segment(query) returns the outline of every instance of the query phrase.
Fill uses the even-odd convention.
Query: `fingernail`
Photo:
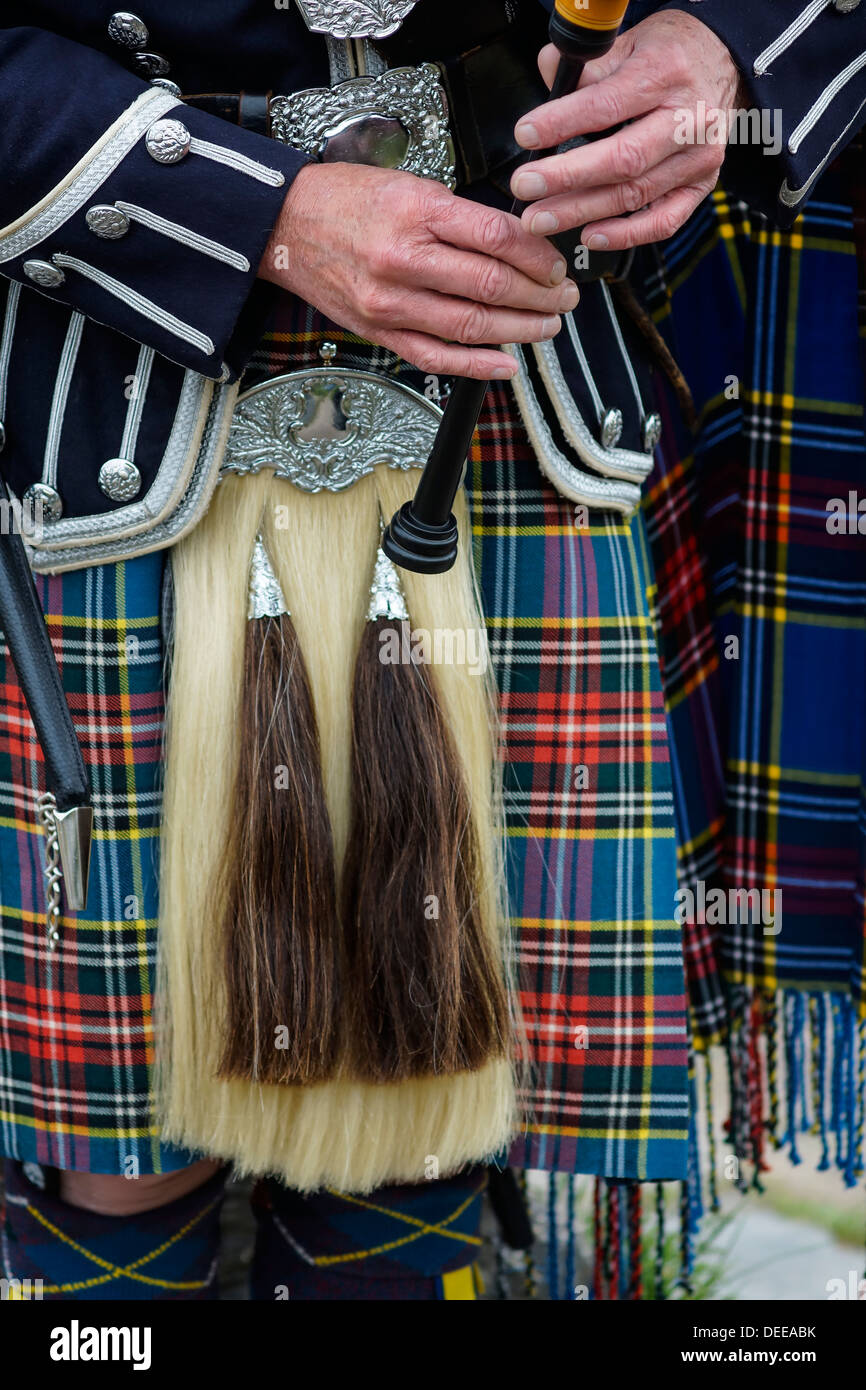
[[[548,317],[543,320],[542,327],[542,337],[545,339],[551,338],[559,332],[561,325],[560,317],[556,316],[554,317]]]
[[[526,122],[520,122],[515,129],[515,136],[517,143],[526,148],[537,148],[540,144],[540,138],[537,129],[533,124]]]
[[[606,249],[609,245],[609,240],[607,236],[599,233],[593,233],[585,243],[588,249],[593,250],[601,250]]]
[[[544,195],[547,191],[547,183],[543,176],[536,173],[517,173],[512,186],[516,197],[523,199],[532,198]]]
[[[579,301],[580,296],[578,287],[574,282],[569,280],[562,287],[560,298],[560,306],[563,312],[567,312],[573,309]]]
[[[507,366],[493,368],[491,375],[491,379],[510,379],[515,373],[515,369],[512,369]]]
[[[533,217],[530,224],[530,229],[533,234],[544,235],[554,232],[558,229],[559,223],[558,218],[550,212],[542,212]]]
[[[555,264],[550,275],[550,283],[554,286],[558,285],[564,280],[567,270],[567,264],[565,259],[559,259]]]

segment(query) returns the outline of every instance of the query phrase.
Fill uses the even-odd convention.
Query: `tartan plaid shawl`
[[[543,481],[506,388],[491,390],[471,459],[468,481],[475,547],[504,719],[510,895],[535,1084],[524,1098],[530,1119],[515,1158],[531,1166],[631,1179],[684,1177],[687,1165],[688,1107],[687,1042],[681,931],[671,917],[676,873],[672,785],[659,669],[648,602],[648,562],[641,521],[594,514],[591,526],[579,530],[572,508]],[[161,1147],[149,1121],[163,655],[158,623],[161,556],[40,580],[50,626],[95,786],[96,831],[92,894],[86,916],[63,921],[63,942],[55,958],[46,951],[41,873],[42,840],[33,815],[41,763],[13,673],[5,669],[0,729],[0,1087],[3,1147],[10,1155],[65,1166],[120,1172],[131,1154],[142,1172],[176,1166],[187,1156]],[[297,367],[319,365],[318,348],[325,338],[339,344],[337,364],[392,372],[424,391],[438,388],[389,354],[340,331],[304,306],[289,302],[253,360],[245,385]]]
[[[837,1159],[851,1181],[860,1163],[866,1077],[864,967],[864,877],[866,858],[866,520],[858,532],[857,500],[866,496],[866,448],[852,193],[863,186],[863,151],[854,146],[822,179],[793,231],[779,232],[719,190],[659,254],[649,280],[655,315],[694,392],[700,423],[695,439],[685,439],[671,409],[645,508],[659,594],[660,652],[673,744],[682,885],[694,894],[696,915],[686,930],[691,999],[697,1034],[704,1041],[732,1028],[734,1087],[753,1088],[767,1064],[772,1128],[783,1100],[788,1111],[786,1138],[795,1157],[797,1128],[838,1129]],[[742,890],[766,890],[774,919],[746,910]],[[697,906],[714,888],[725,892],[722,914]],[[764,1061],[752,1044],[767,1029]],[[827,523],[837,507],[844,513],[843,525]]]

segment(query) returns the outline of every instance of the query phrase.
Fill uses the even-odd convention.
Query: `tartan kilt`
[[[529,1119],[513,1158],[527,1166],[632,1179],[679,1179],[686,1173],[688,1125],[687,1033],[681,931],[673,919],[676,861],[672,784],[664,707],[649,597],[651,588],[642,519],[593,513],[587,527],[542,478],[506,386],[491,387],[467,472],[474,549],[503,716],[509,892],[534,1081],[524,1099]],[[29,720],[5,651],[0,732],[0,1144],[8,1155],[73,1168],[119,1173],[133,1155],[141,1173],[179,1166],[190,1156],[161,1145],[150,1115],[164,654],[158,614],[164,557],[157,555],[38,581],[93,786],[96,830],[88,913],[65,919],[56,956],[46,950],[40,838],[33,810],[44,772]],[[325,338],[338,344],[337,365],[385,371],[428,393],[438,386],[389,354],[336,328],[304,305],[288,299],[250,365],[244,385],[319,362],[318,348]]]
[[[645,497],[645,512],[661,602],[659,643],[672,735],[683,885],[781,893],[778,931],[735,913],[712,929],[698,923],[690,933],[690,991],[697,1039],[718,1037],[743,993],[833,995],[848,1025],[866,1015],[864,888],[866,879],[866,545],[856,508],[866,489],[861,305],[866,284],[866,237],[861,219],[859,282],[854,213],[863,217],[864,150],[860,139],[821,178],[792,231],[779,231],[718,190],[659,254],[650,279],[654,315],[688,378],[699,416],[695,438],[677,437],[672,410]],[[832,498],[843,506],[845,526],[830,526]],[[714,960],[720,963],[729,998],[720,987]]]

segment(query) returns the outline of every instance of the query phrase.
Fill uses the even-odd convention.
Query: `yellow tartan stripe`
[[[82,920],[77,916],[68,917],[61,916],[61,924],[70,930],[120,930],[132,928],[140,932],[149,928],[157,928],[157,919],[125,919]],[[43,923],[45,914],[4,905],[0,911],[4,917],[28,923]]]
[[[179,1241],[205,1216],[220,1202],[221,1196],[214,1199],[168,1239],[155,1249],[127,1266],[122,1267],[105,1260],[74,1240],[48,1219],[33,1204],[28,1204],[26,1210],[46,1229],[63,1243],[109,1273],[89,1280],[54,1286],[43,1284],[43,1292],[54,1293],[66,1293],[99,1286],[118,1278],[129,1278],[136,1282],[173,1291],[189,1291],[207,1287],[209,1280],[181,1282],[162,1280],[137,1273],[139,1267],[157,1258]]]
[[[784,768],[776,764],[767,764],[730,758],[725,762],[730,771],[754,776],[759,775],[770,780],[807,780],[828,786],[860,786],[860,778],[858,774],[839,774],[814,772],[808,769]]]
[[[147,1139],[159,1134],[159,1126],[152,1126],[131,1128],[115,1126],[105,1128],[94,1125],[83,1126],[71,1123],[59,1123],[18,1114],[12,1111],[0,1110],[0,1121],[29,1128],[41,1133],[88,1138],[118,1140],[137,1138]],[[162,1170],[155,1168],[155,1173]]]
[[[688,1126],[677,1129],[648,1128],[637,1130],[612,1127],[596,1128],[528,1123],[527,1132],[534,1134],[543,1135],[610,1140],[650,1140],[663,1139],[680,1140],[688,1134]]]
[[[135,840],[149,839],[159,835],[159,828],[142,828],[138,827],[133,831],[102,830],[94,829],[92,839],[98,841],[125,842]],[[17,817],[0,817],[0,827],[41,837],[43,831],[34,821],[24,820]],[[9,910],[4,906],[3,911]]]
[[[460,1269],[444,1273],[441,1277],[443,1292],[444,1301],[468,1301],[476,1299],[475,1277],[474,1268],[471,1264]]]
[[[106,629],[149,628],[158,629],[160,622],[159,616],[103,618],[68,614],[45,614],[45,620],[48,625],[63,628],[71,627],[89,629]]]
[[[674,919],[673,911],[670,919],[627,918],[602,920],[538,918],[526,917],[514,917],[509,919],[514,925],[531,928],[537,927],[555,931],[559,930],[618,931],[625,929],[636,928],[648,929],[652,931],[668,930],[673,926],[678,926]]]
[[[625,840],[640,840],[671,839],[675,838],[675,831],[672,827],[649,830],[645,827],[628,830],[624,828],[606,829],[572,830],[554,827],[545,827],[541,830],[523,826],[508,827],[507,834],[509,838],[542,838],[548,840]]]
[[[426,1235],[433,1234],[452,1239],[464,1244],[482,1245],[482,1238],[446,1230],[442,1223],[429,1224],[420,1219],[353,1195],[333,1189],[327,1189],[329,1194],[366,1210],[391,1217],[396,1221],[419,1228],[409,1234],[372,1248],[341,1255],[311,1257],[315,1266],[324,1267],[369,1258],[401,1247],[414,1242]],[[444,1223],[450,1223],[457,1219],[477,1197],[482,1189],[477,1187],[454,1211],[442,1219]]]

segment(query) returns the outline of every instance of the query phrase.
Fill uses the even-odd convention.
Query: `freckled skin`
[[[534,163],[531,178],[543,178],[547,187],[523,186],[526,175],[514,174],[512,192],[531,204],[523,214],[523,224],[539,235],[584,226],[583,244],[602,246],[591,239],[605,237],[608,248],[618,250],[671,237],[716,185],[725,153],[724,143],[682,144],[682,112],[695,112],[702,102],[707,112],[727,111],[741,104],[739,73],[725,44],[695,16],[677,11],[652,16],[618,38],[610,53],[587,66],[578,92],[528,114],[518,126],[518,139],[527,147],[549,148],[584,133],[607,130],[626,121],[623,129],[591,145]],[[539,66],[549,87],[556,69],[557,51],[550,45],[540,55]],[[537,139],[521,140],[520,124],[533,125]]]

